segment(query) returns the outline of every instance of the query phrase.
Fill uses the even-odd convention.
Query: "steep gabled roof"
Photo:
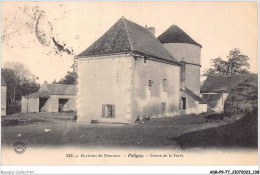
[[[247,74],[243,75],[237,75],[229,76],[231,75],[221,76],[208,76],[203,85],[201,89],[202,94],[203,93],[212,92],[218,93],[223,92],[228,92],[239,84],[245,81],[254,77],[257,77],[257,75],[253,74]]]
[[[195,41],[187,34],[180,28],[176,25],[173,25],[170,27],[163,33],[158,37],[158,40],[162,43],[185,43],[197,45],[197,46],[202,47],[202,45],[201,45]]]
[[[77,56],[77,58],[93,56],[99,56],[112,54],[123,53],[134,53],[152,57],[164,60],[173,62],[179,65],[181,64],[174,58],[171,55],[161,44],[159,40],[152,34],[148,30],[148,29],[141,26],[122,17],[101,37],[89,47],[84,51]]]

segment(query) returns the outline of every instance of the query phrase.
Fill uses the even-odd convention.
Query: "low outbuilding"
[[[53,112],[61,112],[76,111],[77,106],[76,103],[77,87],[76,85],[58,84],[43,84],[39,91],[22,97],[21,103],[22,109],[21,108],[22,113]]]
[[[246,74],[242,75],[214,75],[208,76],[203,85],[201,89],[202,99],[206,101],[208,104],[208,110],[214,111],[217,112],[223,112],[224,107],[224,103],[232,88],[236,87],[239,84],[243,82],[252,76],[252,74]]]

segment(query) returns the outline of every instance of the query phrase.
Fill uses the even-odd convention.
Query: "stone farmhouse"
[[[2,75],[1,77],[1,116],[6,116],[7,98],[7,85]]]
[[[90,46],[76,57],[79,63],[78,94],[78,121],[95,122],[110,122],[131,123],[135,122],[137,118],[141,119],[147,117],[156,117],[186,113],[185,114],[206,112],[207,108],[207,104],[200,96],[200,58],[202,46],[195,41],[181,29],[174,24],[157,38],[154,35],[156,29],[143,27],[122,17],[102,36]]]
[[[224,103],[226,99],[229,94],[230,90],[237,86],[241,83],[255,76],[252,74],[246,74],[244,75],[232,75],[234,76],[228,75],[216,75],[208,76],[203,85],[201,89],[202,98],[208,103],[208,110],[214,111],[217,112],[222,112],[224,109]]]
[[[61,112],[76,111],[77,105],[76,95],[77,93],[77,86],[75,85],[59,84],[43,84],[39,90],[40,91],[22,97],[21,104],[21,112],[24,113],[29,113],[48,112]]]

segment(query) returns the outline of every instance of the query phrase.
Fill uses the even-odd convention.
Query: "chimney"
[[[146,29],[150,30],[148,31],[151,33],[155,36],[155,28],[154,27],[150,27]]]

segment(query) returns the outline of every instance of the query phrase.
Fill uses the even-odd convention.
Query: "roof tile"
[[[158,40],[162,43],[187,43],[196,45],[200,47],[202,47],[202,45],[201,45],[195,41],[187,34],[180,28],[176,25],[173,25],[169,28],[163,33],[158,37]]]
[[[121,18],[101,37],[88,48],[77,56],[79,58],[81,57],[98,56],[116,53],[127,53],[127,52],[143,54],[149,56],[173,62],[179,65],[181,64],[174,58],[171,55],[161,44],[159,40],[152,34],[150,33],[148,29],[141,26],[124,18]]]

